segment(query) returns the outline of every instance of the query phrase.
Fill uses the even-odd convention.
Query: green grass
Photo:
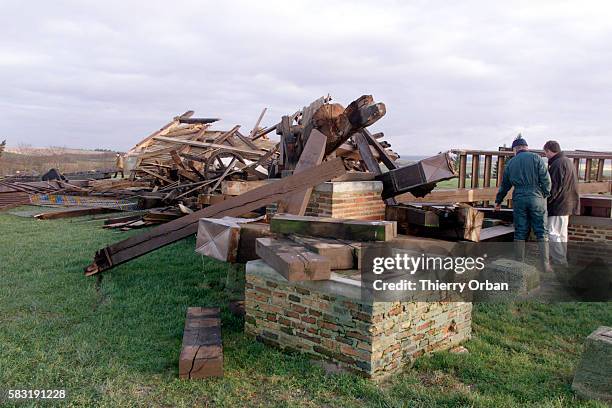
[[[573,370],[579,358],[584,338],[600,324],[612,325],[612,304],[543,304],[478,305],[474,313],[474,338],[466,344],[470,354],[458,355],[443,352],[419,359],[413,366],[380,386],[350,374],[328,374],[302,356],[284,354],[257,342],[242,333],[243,321],[229,314],[223,288],[228,265],[200,257],[194,253],[194,239],[185,240],[123,265],[106,274],[98,289],[95,278],[84,278],[81,269],[91,261],[94,250],[139,231],[127,233],[100,229],[102,221],[85,218],[51,221],[39,221],[0,213],[0,388],[62,388],[68,391],[68,405],[121,407],[144,406],[190,407],[195,406],[276,406],[383,407],[534,406],[565,407],[605,405],[575,399],[570,389]],[[221,305],[226,377],[202,381],[183,381],[178,379],[178,360],[186,307]]]

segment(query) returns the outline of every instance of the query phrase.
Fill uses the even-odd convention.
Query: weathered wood
[[[220,120],[219,118],[193,118],[179,117],[179,121],[180,123],[189,124],[204,124],[213,123]]]
[[[183,379],[198,379],[212,377],[223,377],[223,351],[221,337],[221,325],[220,312],[219,308],[188,307],[187,312],[182,347],[179,359],[179,377]]]
[[[422,197],[417,197],[409,193],[405,193],[396,197],[399,203],[430,203],[449,204],[463,202],[467,203],[471,202],[490,201],[494,201],[498,190],[497,186],[488,188],[468,189],[445,189],[435,190]],[[611,189],[611,184],[609,180],[602,182],[578,183],[579,194],[604,193],[610,193]],[[507,195],[510,197],[511,193]]]
[[[224,180],[221,184],[221,190],[222,194],[229,196],[237,196],[243,194],[247,192],[265,185],[273,183],[278,181],[281,179],[266,179],[264,180],[243,181],[235,180]]]
[[[503,177],[503,174],[505,170],[505,157],[503,156],[498,156],[497,165],[497,172],[496,177],[497,175],[496,185],[499,186],[501,185]]]
[[[354,248],[349,245],[335,239],[315,238],[292,234],[288,237],[290,239],[298,244],[303,246],[309,250],[322,256],[330,261],[330,268],[333,270],[339,270],[356,269],[356,259],[357,259]]]
[[[485,214],[468,205],[463,205],[455,210],[458,216],[459,223],[463,228],[463,239],[474,242],[480,242],[480,235]]]
[[[299,216],[284,214],[277,214],[272,217],[270,224],[271,231],[276,233],[291,234],[319,237],[341,239],[360,241],[386,241],[390,240],[396,236],[396,223],[391,221],[366,221],[319,217]]]
[[[472,156],[472,166],[471,183],[471,187],[474,188],[478,188],[479,184],[480,172],[479,173],[480,167],[480,156],[476,154]]]
[[[592,160],[591,158],[587,158],[586,161],[585,165],[585,169],[584,178],[585,182],[590,182],[591,180]]]
[[[230,218],[215,219],[207,218],[202,218],[199,221],[195,251],[200,254],[226,262],[235,263],[237,260],[237,254],[240,235],[240,223],[249,221],[244,219]]]
[[[278,201],[286,195],[295,193],[346,173],[342,160],[338,158],[323,163],[318,166],[280,180],[276,183],[263,186],[239,196],[228,199],[222,202],[152,229],[142,234],[134,236],[104,248],[97,252],[93,263],[84,270],[87,276],[98,273],[135,258],[161,247],[177,241],[193,234],[197,231],[197,223],[200,218],[218,218],[224,216],[238,216]]]
[[[597,182],[603,181],[604,178],[603,178],[605,166],[605,159],[598,159],[597,167],[596,180]]]
[[[374,123],[387,113],[384,103],[375,103],[371,95],[363,95],[343,109],[341,105],[337,104],[325,104],[318,109],[313,116],[313,126],[328,137],[325,154],[329,155],[347,140],[354,133]]]
[[[166,182],[168,183],[172,183],[174,181],[169,179],[168,178],[161,175],[150,170],[144,168],[140,168],[139,171],[142,171],[156,178]]]
[[[267,108],[264,108],[258,118],[250,133],[249,134],[249,138],[252,139],[257,134],[261,121],[267,110]]]
[[[382,145],[377,141],[375,136],[370,133],[368,129],[362,129],[361,132],[369,143],[375,150],[379,158],[387,168],[388,170],[392,170],[399,167],[395,162],[389,155]]]
[[[324,257],[308,250],[302,246],[286,239],[258,238],[256,241],[256,252],[264,261],[282,275],[289,281],[320,280],[329,280],[331,275],[330,262]]]
[[[399,226],[406,223],[427,227],[440,227],[440,221],[439,216],[435,211],[418,208],[407,205],[403,205],[388,206],[386,208],[385,215],[385,219],[389,221],[396,221]]]
[[[467,155],[463,154],[459,156],[459,172],[458,176],[459,180],[458,183],[459,188],[465,188],[466,180]]]
[[[312,130],[305,147],[295,168],[294,174],[298,174],[305,170],[319,165],[322,161],[324,155],[327,137],[317,130]],[[282,199],[278,202],[278,212],[299,215],[304,215],[312,191],[312,187],[294,194]]]
[[[175,144],[182,144],[196,147],[207,148],[214,148],[226,150],[243,153],[247,155],[262,156],[266,154],[266,152],[249,149],[235,147],[227,145],[223,145],[212,143],[196,141],[188,140],[175,139],[162,136],[155,136],[154,139],[164,142]]]
[[[79,217],[89,215],[102,214],[116,212],[121,211],[115,208],[95,207],[90,208],[80,209],[68,209],[64,211],[45,212],[33,216],[38,219],[45,220],[57,219]]]
[[[272,237],[275,235],[270,230],[269,224],[261,222],[246,223],[240,224],[240,235],[237,256],[237,263],[245,263],[252,260],[259,259],[259,257],[256,253],[256,238]]]

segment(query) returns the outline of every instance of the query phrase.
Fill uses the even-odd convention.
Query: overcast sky
[[[269,108],[262,124],[270,125],[322,95],[331,94],[335,101],[345,105],[365,93],[386,104],[388,114],[372,127],[383,132],[395,150],[404,155],[434,153],[452,148],[496,148],[521,131],[532,147],[540,148],[547,139],[558,139],[563,147],[612,151],[612,2],[411,1],[324,1],[194,2],[116,1],[0,1],[0,140],[6,137],[8,145],[58,146],[125,150],[175,116],[191,108],[199,116],[223,118],[215,127],[227,129],[238,123],[249,131],[263,107]]]

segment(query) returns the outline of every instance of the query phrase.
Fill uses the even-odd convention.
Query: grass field
[[[41,221],[0,214],[0,388],[41,389],[67,389],[67,405],[122,407],[145,406],[185,407],[200,406],[240,407],[245,406],[309,407],[314,406],[341,407],[443,407],[481,406],[494,407],[529,406],[548,407],[605,406],[600,403],[580,401],[573,396],[570,387],[573,371],[581,352],[584,338],[600,324],[612,325],[612,304],[542,304],[476,305],[474,314],[474,338],[466,344],[470,354],[439,353],[418,359],[414,367],[379,386],[350,374],[328,374],[302,356],[284,354],[246,337],[242,331],[243,321],[229,314],[222,284],[228,269],[226,264],[202,258],[194,253],[194,239],[185,240],[121,266],[106,274],[98,288],[95,278],[86,278],[81,274],[96,249],[134,233],[101,230],[101,221],[83,218],[69,220]],[[226,377],[203,381],[178,381],[178,360],[186,306],[222,306],[223,338]]]

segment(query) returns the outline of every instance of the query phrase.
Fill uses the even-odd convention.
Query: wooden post
[[[492,164],[492,155],[485,155],[484,168],[484,174],[483,187],[487,188],[490,187],[491,182]],[[488,206],[489,205],[489,201],[484,201],[484,206]]]
[[[577,177],[578,180],[580,180],[580,158],[574,158],[573,161]]]
[[[479,186],[479,180],[480,160],[480,156],[477,154],[473,154],[472,157],[472,168],[471,183],[471,187],[474,188],[478,188]]]
[[[584,178],[585,182],[590,182],[591,180],[591,176],[592,160],[591,158],[587,158],[586,160],[585,169],[585,176]]]
[[[460,155],[459,168],[459,188],[465,188],[466,176],[466,172],[467,156],[466,154],[462,154]]]
[[[599,159],[598,161],[597,168],[597,172],[596,181],[603,181],[603,177],[605,165],[605,159]]]
[[[499,155],[497,161],[497,178],[496,182],[498,187],[501,185],[503,177],[505,162],[505,156]]]

